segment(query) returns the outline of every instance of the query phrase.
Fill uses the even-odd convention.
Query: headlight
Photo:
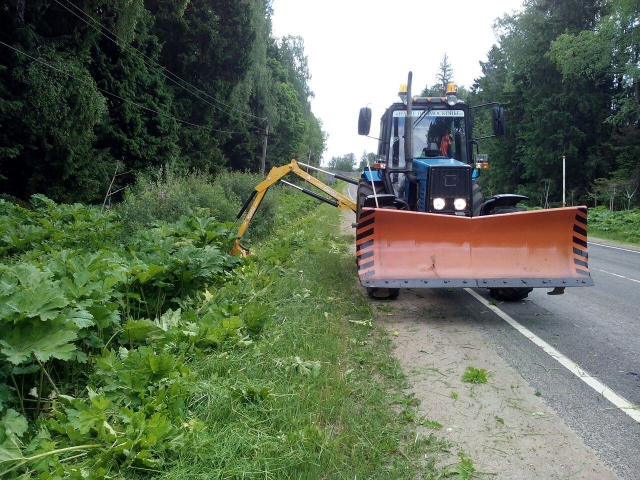
[[[442,198],[435,198],[433,201],[433,208],[436,210],[443,210],[445,206],[445,200]]]
[[[467,205],[467,203],[465,199],[459,198],[454,200],[454,206],[455,210],[460,211],[462,211],[466,209]]]

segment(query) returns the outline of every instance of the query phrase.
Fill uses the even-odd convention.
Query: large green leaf
[[[12,436],[7,438],[0,447],[0,464],[22,460],[23,456],[19,445],[15,437]]]
[[[34,320],[23,321],[10,328],[6,326],[0,328],[0,347],[0,353],[6,356],[8,361],[18,366],[30,359],[32,355],[43,363],[52,358],[69,361],[77,347],[72,343],[77,337],[77,326],[58,317],[55,321],[45,323]]]
[[[153,321],[146,319],[140,320],[128,320],[123,326],[124,330],[120,336],[125,340],[131,342],[146,341],[150,335],[161,335],[164,333]]]
[[[68,301],[55,283],[49,282],[43,282],[32,288],[16,291],[6,299],[6,306],[11,310],[18,314],[21,318],[33,318],[38,317],[44,321],[51,320],[58,316],[60,310],[68,305]]]
[[[86,308],[89,313],[93,316],[93,320],[97,326],[103,329],[113,325],[117,325],[120,321],[120,315],[117,309],[118,305],[114,302],[104,305],[94,304]]]
[[[24,289],[29,290],[37,287],[45,281],[50,279],[51,275],[50,273],[44,272],[34,265],[25,263],[21,263],[14,266],[11,272],[20,283]]]
[[[8,409],[4,417],[0,421],[0,441],[4,441],[6,438],[11,436],[12,434],[18,437],[22,437],[28,428],[28,423],[26,419],[13,409]]]
[[[83,309],[75,308],[68,308],[64,310],[62,315],[69,321],[71,321],[79,328],[91,328],[94,324],[94,320],[93,315],[89,312]]]
[[[135,271],[135,278],[140,281],[141,284],[145,284],[147,282],[152,278],[165,271],[166,267],[158,265],[146,265],[143,267],[141,267],[139,271]]]
[[[4,281],[0,281],[0,297],[7,296],[13,293],[16,289],[17,288],[13,285],[9,284]]]

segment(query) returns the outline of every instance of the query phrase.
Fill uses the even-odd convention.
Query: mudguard
[[[387,209],[363,208],[357,228],[356,246],[359,277],[364,287],[403,288],[480,287],[492,288],[509,287],[572,287],[593,285],[588,265],[587,234],[587,207],[567,207],[563,208],[474,217],[463,217]]]

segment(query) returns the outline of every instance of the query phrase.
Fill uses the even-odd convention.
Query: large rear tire
[[[399,296],[400,290],[399,288],[387,288],[369,287],[365,287],[369,298],[377,300],[394,300]]]
[[[489,290],[490,296],[497,300],[506,301],[518,301],[527,298],[528,294],[534,289],[530,287],[506,287],[504,288],[490,288]]]
[[[356,223],[360,218],[361,210],[367,197],[374,194],[372,183],[364,179],[361,179],[358,185],[357,196],[357,200]],[[379,300],[391,300],[396,299],[399,295],[399,289],[395,288],[389,288],[365,287],[369,298]],[[375,182],[375,194],[385,194],[386,191],[383,185]]]

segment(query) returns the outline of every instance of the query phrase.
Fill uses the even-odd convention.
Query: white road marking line
[[[495,306],[490,304],[488,301],[476,292],[468,288],[463,289],[471,295],[522,334],[527,338],[540,347],[547,353],[577,377],[608,400],[616,407],[628,415],[637,422],[640,423],[640,410],[636,409],[630,402],[619,395],[587,372],[574,362],[525,327],[520,324],[507,314]]]
[[[351,191],[353,190],[351,189],[357,186],[350,184],[348,187],[348,192],[349,198],[353,201],[355,201],[355,199],[352,195]]]
[[[606,248],[614,249],[632,253],[640,254],[640,251],[627,249],[625,248],[618,247],[602,244],[597,243],[590,241],[589,240],[588,244],[590,244]]]
[[[590,269],[605,273],[611,275],[628,280],[638,283],[640,283],[640,280],[638,280],[610,272],[603,270],[591,267]]]

